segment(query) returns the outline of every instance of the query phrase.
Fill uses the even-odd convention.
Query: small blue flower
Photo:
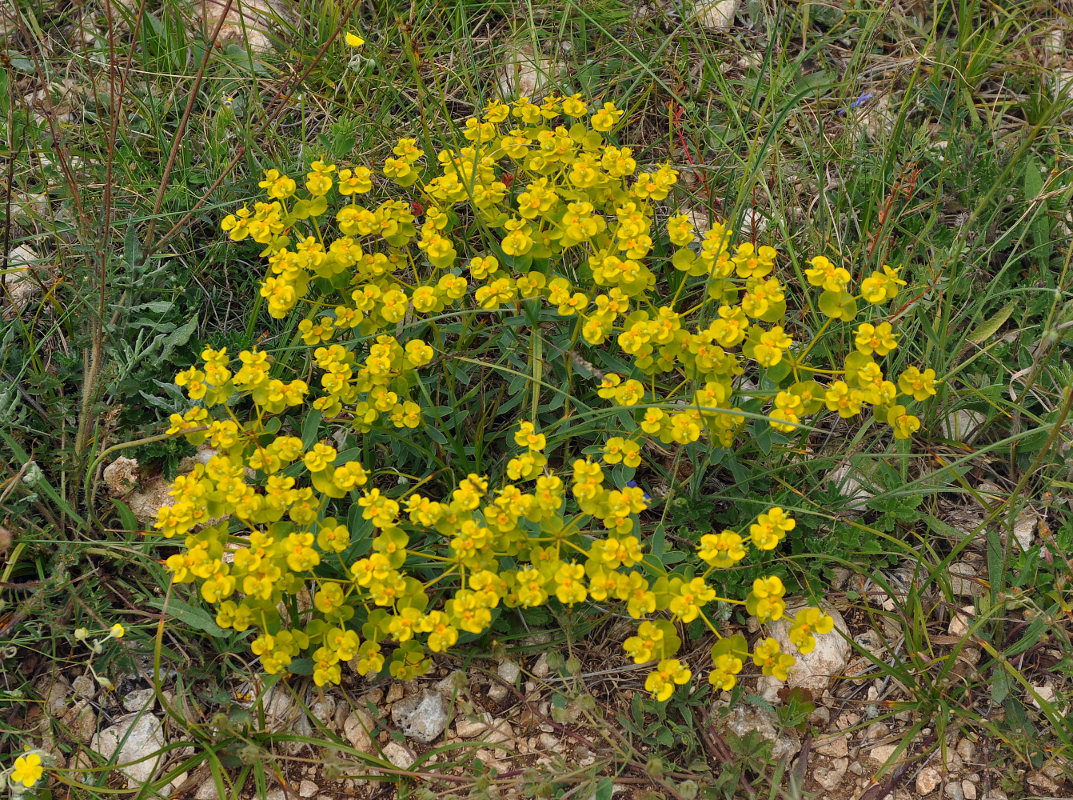
[[[838,114],[843,115],[847,114],[847,110],[856,109],[870,100],[873,96],[873,92],[867,92],[862,94],[846,108],[839,109]]]

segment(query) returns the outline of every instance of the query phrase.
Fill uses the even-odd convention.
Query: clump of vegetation
[[[197,581],[221,628],[260,631],[250,646],[268,673],[284,672],[300,655],[311,655],[316,684],[339,683],[342,663],[356,660],[357,671],[413,679],[431,668],[428,656],[488,630],[498,609],[591,601],[619,607],[640,625],[623,646],[636,663],[653,665],[644,685],[660,701],[691,679],[675,623],[701,622],[717,637],[707,669],[711,684],[729,691],[746,659],[783,680],[795,661],[769,636],[750,651],[742,635],[725,636],[708,610],[720,602],[741,606],[761,624],[783,617],[785,585],[777,575],[759,575],[744,600],[718,597],[709,575],[775,549],[796,523],[780,506],[730,528],[700,536],[695,553],[652,553],[650,532],[639,522],[651,501],[635,475],[648,442],[709,450],[732,448],[751,418],[790,435],[821,411],[850,419],[867,409],[900,440],[921,427],[906,406],[935,394],[935,372],[910,366],[892,382],[878,362],[899,344],[885,309],[906,282],[888,265],[858,279],[823,255],[812,258],[804,277],[820,290],[817,322],[786,326],[787,288],[773,275],[777,251],[735,238],[721,223],[699,233],[685,212],[663,209],[679,173],[668,165],[639,168],[631,149],[609,140],[624,114],[612,101],[595,107],[577,95],[492,104],[462,127],[463,146],[428,154],[412,139],[400,139],[379,170],[314,161],[303,184],[271,168],[260,184],[268,199],[228,215],[221,225],[233,241],[256,240],[270,266],[259,292],[275,319],[301,314],[292,347],[273,360],[266,351],[205,349],[202,363],[175,378],[198,405],[172,417],[171,431],[217,452],[173,485],[174,504],[162,508],[156,526],[165,537],[185,535],[185,549],[166,561],[177,582]],[[444,406],[439,385],[451,383],[451,363],[464,359],[474,332],[530,355],[512,379],[479,459],[465,404]],[[834,623],[819,609],[804,608],[795,615],[788,637],[805,654]],[[403,481],[383,466],[390,441],[418,442],[429,462]],[[854,349],[837,365],[809,359],[822,336],[850,331]],[[568,356],[583,377],[548,382],[541,353],[549,347]],[[382,178],[412,195],[368,203]]]

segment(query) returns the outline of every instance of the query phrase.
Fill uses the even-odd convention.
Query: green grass
[[[177,684],[168,719],[194,753],[178,756],[158,785],[206,759],[225,797],[262,796],[295,760],[279,752],[289,736],[264,732],[257,719],[226,700],[234,674],[247,674],[245,644],[212,633],[197,602],[171,588],[159,560],[169,554],[101,491],[100,469],[117,454],[135,455],[154,472],[174,473],[186,446],[157,437],[183,402],[169,381],[207,345],[286,350],[294,330],[267,318],[254,296],[263,265],[255,247],[226,244],[217,227],[225,211],[256,195],[262,168],[300,171],[317,155],[360,164],[382,160],[398,135],[412,135],[431,149],[459,139],[458,122],[491,99],[508,40],[527,43],[555,63],[556,88],[618,101],[629,110],[628,139],[642,163],[668,158],[686,174],[677,200],[737,223],[756,214],[767,227],[757,238],[780,249],[785,280],[800,280],[805,258],[837,255],[858,275],[883,263],[904,264],[913,293],[898,314],[904,343],[894,360],[932,365],[944,381],[911,448],[888,446],[871,424],[838,431],[805,460],[757,450],[713,464],[701,453],[649,465],[670,490],[661,512],[662,534],[688,540],[748,497],[795,511],[800,535],[783,545],[778,570],[807,597],[822,597],[837,568],[850,571],[849,607],[888,642],[869,674],[891,679],[904,690],[882,715],[913,711],[902,753],[924,758],[955,728],[991,741],[993,764],[1011,774],[1073,757],[1073,730],[1062,713],[1069,674],[1073,523],[1070,507],[1070,387],[1073,123],[1069,90],[1057,97],[1041,41],[1049,30],[1070,23],[1045,2],[919,4],[907,17],[886,4],[745,3],[732,31],[708,31],[652,4],[647,15],[605,0],[543,4],[517,2],[303,3],[277,25],[274,50],[254,54],[235,44],[213,48],[187,24],[193,8],[168,0],[139,9],[100,4],[35,6],[20,0],[3,30],[0,112],[6,191],[4,253],[21,244],[37,254],[39,289],[20,315],[6,314],[0,330],[0,521],[12,541],[0,540],[0,644],[8,649],[0,676],[0,767],[21,748],[42,679],[81,670],[88,654],[71,632],[123,622],[130,632],[92,660],[98,675],[197,664]],[[585,769],[523,776],[558,796],[603,796],[607,778],[636,779],[654,757],[663,765],[652,791],[687,797],[692,779],[713,796],[798,796],[786,765],[702,737],[703,695],[633,709],[579,680],[563,683],[586,700],[578,730],[600,731],[601,759]],[[531,375],[528,356],[482,333],[458,369],[445,375],[445,402],[480,409],[475,427],[488,432],[472,453],[455,447],[454,457],[476,465],[499,457],[493,438],[511,374]],[[966,600],[953,595],[946,568],[969,551],[980,552],[982,585],[967,639],[947,642],[946,621]],[[347,776],[384,766],[314,726],[308,738]],[[826,476],[848,463],[874,493],[862,515],[853,511]],[[1001,543],[1026,508],[1042,515],[1041,542],[1024,554]],[[524,780],[471,774],[426,785],[468,797]],[[102,797],[112,792],[104,766],[89,773],[60,772],[73,797]],[[538,620],[585,656],[584,634],[600,622],[594,609],[588,619]],[[983,415],[971,445],[943,436],[942,421],[959,408]],[[444,747],[437,764],[414,767],[444,776],[471,758],[465,749]],[[368,39],[360,57],[331,39],[345,24]],[[886,612],[855,588],[870,580],[895,601]],[[888,584],[895,566],[916,574],[906,591]],[[967,675],[957,659],[970,647],[981,659]],[[1048,702],[1034,686],[1057,684],[1059,698]],[[972,511],[970,526],[950,522],[956,509]],[[78,747],[59,735],[59,748],[71,757]],[[52,101],[25,99],[48,86]],[[781,445],[804,452],[801,438]]]

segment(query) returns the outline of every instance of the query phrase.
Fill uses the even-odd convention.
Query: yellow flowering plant
[[[430,668],[430,653],[443,652],[487,631],[503,609],[593,603],[620,609],[639,624],[623,648],[635,662],[652,665],[644,686],[660,701],[691,680],[692,670],[680,657],[680,625],[700,621],[716,638],[708,668],[712,685],[728,691],[749,659],[766,674],[784,679],[794,660],[769,636],[750,649],[743,637],[720,631],[713,608],[738,605],[764,625],[785,616],[784,585],[774,574],[758,577],[744,599],[717,596],[712,573],[777,548],[796,522],[777,506],[731,529],[703,534],[694,553],[671,559],[654,557],[641,519],[652,500],[633,479],[647,445],[732,448],[751,417],[782,433],[797,430],[816,414],[861,415],[866,409],[897,438],[908,438],[921,424],[907,409],[935,392],[935,373],[911,367],[891,381],[880,364],[899,342],[887,309],[906,282],[889,266],[860,278],[822,255],[810,260],[803,279],[817,290],[822,322],[806,345],[803,328],[786,320],[788,287],[776,276],[777,251],[740,240],[720,223],[703,232],[669,200],[679,174],[667,163],[646,168],[609,137],[625,116],[612,102],[593,105],[578,95],[492,104],[460,127],[461,145],[428,155],[413,139],[400,139],[382,165],[343,167],[315,160],[303,180],[269,169],[260,184],[267,198],[227,215],[221,226],[233,241],[256,241],[269,265],[259,292],[272,318],[301,318],[293,330],[309,361],[297,370],[261,350],[204,349],[201,362],[175,379],[196,405],[172,418],[170,433],[215,448],[212,457],[173,483],[173,504],[161,509],[155,528],[166,537],[183,537],[183,549],[166,560],[175,582],[195,582],[223,628],[254,632],[250,647],[268,673],[287,672],[305,657],[317,685],[339,683],[344,661],[364,675],[387,669],[396,679],[414,678]],[[510,319],[510,335],[538,345],[545,327],[565,331],[564,363],[598,385],[584,401],[565,388],[556,413],[543,413],[537,398],[547,387],[534,370],[532,414],[509,407],[498,417],[507,452],[486,471],[467,471],[464,446],[449,455],[444,410],[434,401],[425,376],[477,327]],[[430,455],[429,473],[402,482],[375,443],[402,435]],[[832,628],[831,618],[815,608],[795,616],[789,637],[803,653]],[[820,337],[841,329],[856,346],[837,369],[808,359]],[[603,372],[578,355],[582,352],[616,366]],[[569,447],[573,436],[587,436],[581,455]],[[394,184],[395,196],[373,197]],[[466,435],[464,421],[449,433]]]
[[[9,770],[4,773],[0,773],[0,778],[11,785],[12,792],[15,796],[35,786],[41,779],[44,773],[44,767],[40,751],[28,751],[17,757]],[[0,789],[4,788],[0,782]]]

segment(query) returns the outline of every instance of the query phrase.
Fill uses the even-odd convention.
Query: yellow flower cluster
[[[758,577],[745,601],[717,597],[709,574],[745,559],[748,548],[770,552],[795,525],[781,507],[762,512],[744,535],[730,530],[702,535],[694,566],[669,571],[647,553],[638,518],[650,499],[633,481],[618,486],[609,473],[639,467],[645,441],[730,447],[743,424],[738,377],[763,373],[770,426],[786,432],[825,409],[850,418],[867,406],[902,439],[921,424],[897,398],[920,401],[935,393],[935,373],[911,367],[892,383],[876,361],[898,346],[891,322],[860,323],[852,334],[856,348],[839,371],[815,368],[785,322],[787,289],[775,276],[776,250],[739,241],[721,224],[699,233],[683,212],[656,226],[657,211],[679,176],[668,164],[642,168],[630,148],[611,144],[605,136],[624,116],[612,102],[593,108],[579,96],[492,103],[461,127],[465,143],[429,157],[412,139],[400,139],[378,170],[314,161],[303,183],[270,169],[260,184],[268,199],[228,215],[221,226],[235,242],[250,238],[263,246],[269,268],[259,292],[276,319],[307,308],[297,334],[311,351],[311,372],[288,380],[264,351],[203,350],[202,362],[175,377],[197,406],[173,417],[170,432],[213,445],[217,453],[173,485],[174,504],[162,509],[155,527],[166,537],[184,536],[185,548],[166,560],[176,582],[197,582],[223,628],[259,631],[251,646],[267,672],[282,672],[302,653],[311,656],[316,684],[339,683],[342,662],[408,679],[429,669],[429,657],[489,628],[501,608],[614,602],[640,623],[624,649],[638,663],[653,663],[645,687],[662,701],[691,677],[674,624],[702,620],[719,639],[712,651],[711,684],[730,689],[750,652],[742,636],[723,637],[705,610],[714,603],[739,604],[763,623],[783,617],[785,588],[776,576]],[[597,395],[634,418],[585,457],[564,464],[536,419],[517,421],[512,433],[517,450],[500,475],[458,474],[440,494],[378,486],[376,471],[360,461],[360,436],[381,426],[418,430],[424,423],[415,386],[442,346],[436,322],[465,309],[478,314],[516,313],[523,302],[544,303],[573,327],[575,344],[614,346],[632,374],[601,373]],[[822,328],[856,319],[858,299],[879,308],[905,284],[889,266],[863,279],[854,295],[849,271],[817,256],[804,274],[821,292]],[[805,653],[832,625],[829,617],[809,608],[796,616],[790,638]],[[752,660],[764,673],[784,677],[793,660],[769,637],[753,648]],[[315,442],[282,432],[285,420],[317,411],[332,437]],[[362,202],[381,183],[413,188],[415,199]],[[473,240],[462,219],[485,233],[485,252],[462,256]],[[332,191],[341,198],[336,211],[329,212]],[[416,335],[430,330],[432,345]]]

